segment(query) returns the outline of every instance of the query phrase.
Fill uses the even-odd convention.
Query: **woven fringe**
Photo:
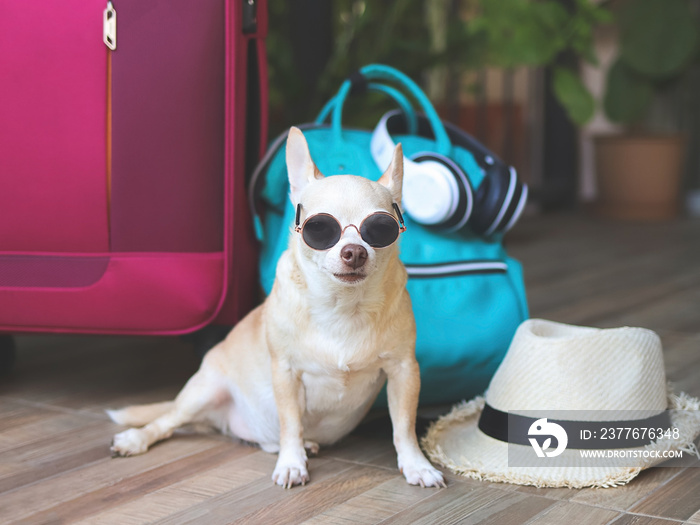
[[[690,455],[695,455],[698,460],[700,460],[700,452],[695,444],[696,443],[691,443],[687,446],[683,447],[679,447],[679,450],[685,453],[692,454]]]

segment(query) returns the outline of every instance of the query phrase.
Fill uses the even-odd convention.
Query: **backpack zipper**
[[[472,260],[470,261],[460,261],[431,264],[404,264],[409,278],[416,279],[459,276],[479,274],[507,273],[507,263],[495,260]]]

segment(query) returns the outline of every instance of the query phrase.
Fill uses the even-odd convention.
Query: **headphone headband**
[[[376,164],[388,166],[391,160],[395,144],[390,133],[400,134],[408,132],[404,118],[400,110],[392,110],[383,115],[373,132],[370,146],[371,152]],[[510,172],[510,167],[486,147],[470,135],[451,123],[443,122],[444,127],[453,146],[459,146],[471,153],[477,163],[487,174],[496,169]],[[425,137],[433,137],[429,121],[425,115],[418,113],[416,115],[418,127],[417,135]],[[416,164],[409,159],[405,158],[411,164]]]
[[[451,159],[432,152],[419,153],[411,159],[404,156],[404,204],[407,210],[417,221],[427,225],[441,225],[449,231],[459,230],[468,223],[475,232],[488,236],[498,231],[505,232],[513,226],[524,209],[528,193],[526,185],[519,182],[514,168],[507,165],[481,143],[454,125],[444,122],[444,128],[453,146],[459,146],[471,153],[475,161],[484,172],[484,178],[473,202],[470,182],[467,174]],[[380,169],[385,168],[391,161],[395,144],[391,134],[407,133],[406,123],[400,111],[395,110],[384,114],[372,133],[370,148],[373,159]],[[432,137],[432,125],[425,115],[417,114],[418,136]],[[457,191],[446,188],[443,179],[449,180],[448,186],[460,187],[460,200],[465,199],[465,203],[460,202],[458,218],[453,215],[457,205]],[[415,178],[417,187],[410,188]],[[470,221],[473,212],[474,220]]]
[[[373,131],[370,144],[370,151],[376,165],[383,169],[389,166],[393,157],[393,152],[396,146],[388,131],[388,120],[402,115],[399,110],[393,110],[383,115],[383,116]],[[421,170],[416,163],[404,156],[404,172],[416,173]]]

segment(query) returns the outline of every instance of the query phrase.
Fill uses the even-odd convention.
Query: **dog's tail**
[[[133,427],[141,427],[151,422],[170,411],[174,406],[174,401],[168,401],[157,403],[131,406],[118,410],[106,410],[109,417],[116,423]]]

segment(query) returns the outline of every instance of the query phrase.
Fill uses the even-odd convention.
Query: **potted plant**
[[[606,216],[629,219],[662,219],[677,216],[684,154],[684,138],[670,115],[669,105],[678,103],[673,94],[685,80],[689,67],[698,55],[700,24],[689,0],[621,0],[611,7],[616,11],[619,31],[619,56],[608,72],[603,106],[608,119],[626,126],[622,134],[597,136],[594,140],[600,212]]]

